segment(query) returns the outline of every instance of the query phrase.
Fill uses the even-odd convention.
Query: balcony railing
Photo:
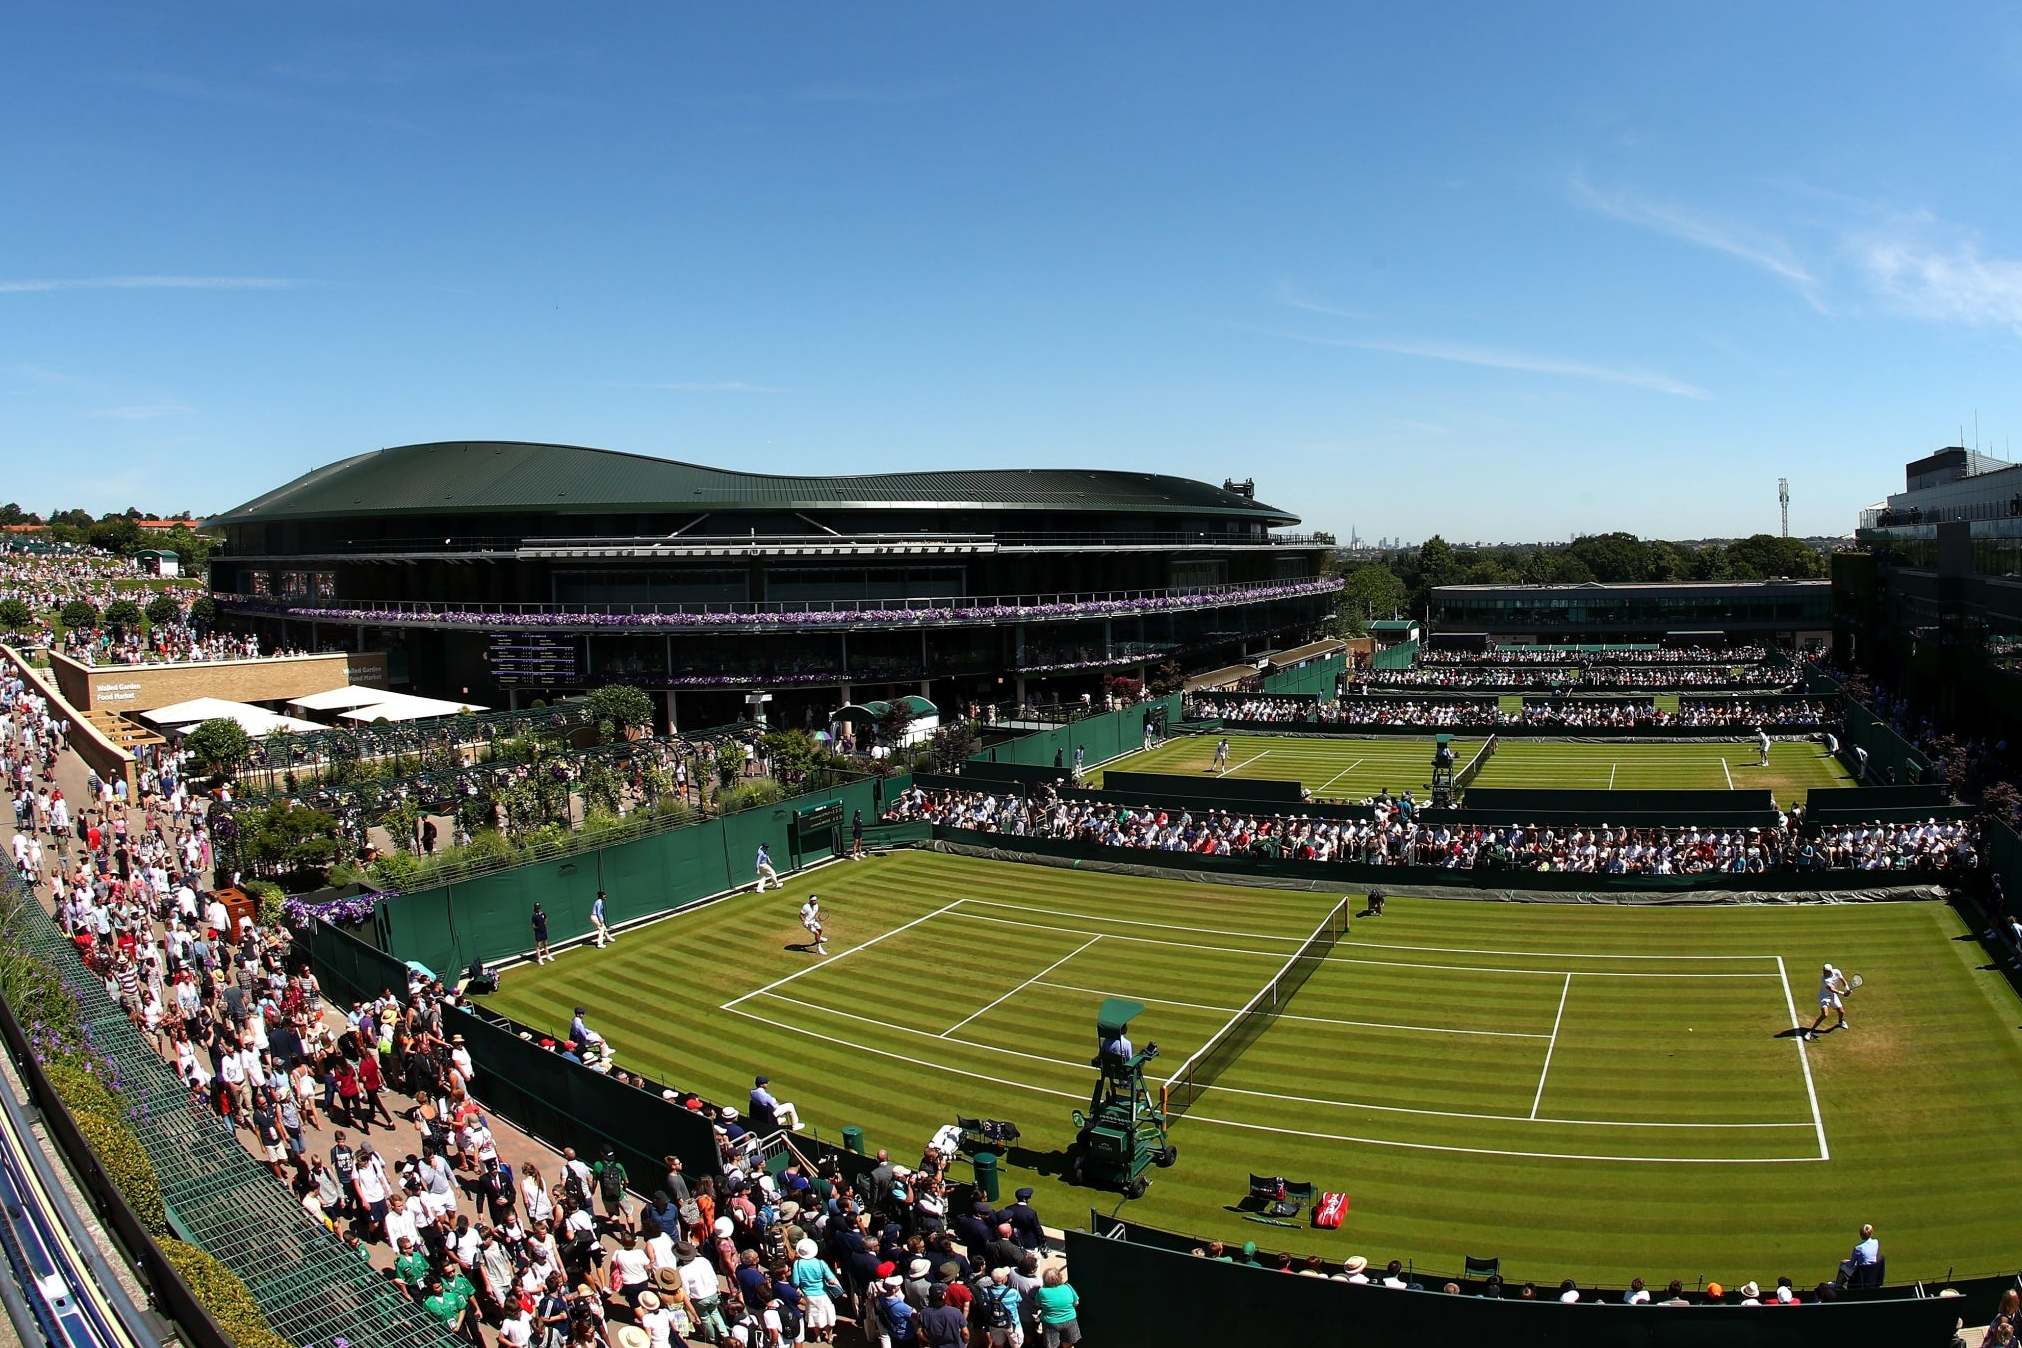
[[[1976,521],[2022,517],[2022,491],[2008,499],[1996,501],[1981,501],[1952,506],[1913,507],[1897,509],[1883,507],[1864,510],[1860,518],[1860,528],[1865,529],[1902,527],[1950,522]]]
[[[637,536],[441,536],[377,539],[353,539],[304,545],[284,553],[264,551],[238,554],[243,561],[270,557],[277,563],[297,563],[316,557],[495,555],[535,558],[558,556],[652,556],[876,553],[1040,551],[1182,548],[1314,548],[1334,546],[1332,534],[1226,533],[1203,531],[1089,531],[969,533],[916,532],[770,535],[746,534],[672,534]]]
[[[1202,587],[968,597],[930,597],[876,600],[735,601],[677,604],[557,604],[374,600],[369,606],[347,606],[338,601],[291,602],[227,594],[214,595],[221,605],[237,611],[276,614],[301,620],[387,626],[466,627],[478,629],[727,630],[864,629],[985,625],[1013,622],[1088,619],[1189,611],[1326,595],[1340,591],[1343,582],[1337,576],[1295,581],[1270,581]]]

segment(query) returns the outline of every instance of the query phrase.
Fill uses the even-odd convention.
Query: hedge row
[[[274,1331],[246,1285],[217,1259],[196,1246],[172,1239],[160,1242],[161,1251],[204,1308],[239,1348],[292,1348],[288,1341]]]

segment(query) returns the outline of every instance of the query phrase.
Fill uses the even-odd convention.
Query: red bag
[[[1339,1229],[1346,1215],[1349,1207],[1349,1195],[1338,1192],[1325,1192],[1313,1210],[1312,1219],[1314,1227],[1326,1229]]]

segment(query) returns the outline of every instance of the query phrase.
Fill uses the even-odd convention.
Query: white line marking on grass
[[[1774,960],[1777,956],[1766,954],[1719,954],[1697,955],[1665,954],[1605,954],[1553,951],[1531,951],[1490,948],[1474,948],[1356,940],[1355,947],[1450,953],[1485,954],[1512,957],[1705,961]],[[1034,905],[972,898],[962,900],[965,908],[984,906],[1128,925],[1206,934],[1221,934],[1299,944],[1308,938],[1302,936],[1282,936],[1245,930],[1192,926],[1165,922],[1098,915]]]
[[[1367,959],[1330,955],[1318,957],[1319,962],[1435,970],[1445,972],[1492,973],[1559,977],[1575,971],[1559,969],[1530,969],[1489,966],[1438,964]],[[1248,955],[1283,960],[1284,952],[1166,940],[1101,932],[1111,940],[1208,951],[1233,955]],[[1698,979],[1773,978],[1775,973],[1713,973],[1597,972],[1583,971],[1589,975],[1622,978],[1694,978]],[[1018,921],[969,912],[965,909],[947,914],[954,917],[1011,926],[1053,931],[1063,930],[1056,925]]]
[[[1320,787],[1310,794],[1317,797],[1335,782],[1348,775],[1361,765],[1367,759],[1359,759]]]
[[[1043,978],[1085,951],[1104,938],[1098,933],[1080,946],[980,1009],[965,1017],[940,1035],[944,1039],[952,1037],[956,1031]]]
[[[1276,1019],[1349,1027],[1388,1029],[1426,1033],[1541,1039],[1549,1037],[1543,1033],[1468,1029],[1299,1015],[1291,1013],[1280,1013]],[[1127,992],[1050,982],[1039,982],[1036,986],[1087,993],[1107,997],[1122,997],[1150,1003],[1233,1014],[1243,1008],[1212,1005],[1151,996],[1135,992]]]
[[[1619,763],[1611,763],[1610,777],[1608,787],[1609,790],[1613,790]]]
[[[1571,984],[1572,974],[1567,973],[1538,1084],[1529,1118],[1536,1121],[1551,1062],[1556,1046],[1556,1042]]]
[[[1485,1146],[1448,1146],[1434,1142],[1400,1142],[1395,1138],[1366,1138],[1300,1128],[1279,1128],[1273,1124],[1246,1124],[1191,1112],[1184,1118],[1191,1124],[1214,1124],[1219,1128],[1243,1128],[1249,1132],[1269,1132],[1285,1138],[1317,1138],[1322,1142],[1352,1142],[1361,1146],[1387,1146],[1408,1152],[1443,1152],[1465,1156],[1514,1156],[1528,1160],[1598,1160],[1646,1166],[1779,1166],[1824,1160],[1821,1156],[1612,1156],[1574,1152],[1525,1152]],[[1058,1099],[1085,1099],[1084,1091],[1069,1091],[951,1065],[819,1033],[755,1014],[739,1006],[725,1006],[732,1014],[782,1031],[895,1061],[991,1083]],[[974,1045],[985,1050],[990,1045]]]
[[[1237,1095],[1281,1102],[1395,1114],[1521,1124],[1533,1122],[1579,1126],[1720,1129],[1809,1128],[1809,1123],[1748,1123],[1637,1121],[1570,1119],[1530,1119],[1523,1115],[1458,1111],[1388,1105],[1326,1097],[1313,1097],[1215,1084],[1202,1088],[1201,1094]],[[1068,1060],[991,1043],[948,1037],[915,1027],[773,993],[768,995],[796,1006],[845,1018],[895,1032],[1061,1067],[1082,1073],[1095,1070],[1086,1060]],[[826,1038],[817,1032],[781,1025],[818,1038]],[[735,1008],[737,1014],[764,1019],[755,1013]],[[905,1061],[915,1061],[892,1052],[884,1054]],[[957,1068],[947,1069],[967,1075],[976,1075]],[[1165,1082],[1172,1078],[1150,1078],[1155,1082]],[[1007,1084],[1024,1084],[1007,1080]]]
[[[1223,771],[1222,775],[1233,775],[1249,764],[1255,762],[1268,755],[1272,751],[1268,749]]]
[[[1794,1033],[1819,1147],[1819,1160],[1830,1160],[1830,1154],[1808,1058],[1807,1046],[1801,1031],[1797,1012],[1782,955],[1777,955],[1777,963],[1793,1031],[1799,1031]]]
[[[804,975],[817,970],[938,916],[945,914],[958,907],[964,901],[959,899],[931,912],[923,915],[850,948],[793,972],[760,988],[742,995],[718,1008],[729,1011],[745,1000],[773,990]]]
[[[1723,753],[1720,760],[1729,790],[1735,790],[1728,762]]]

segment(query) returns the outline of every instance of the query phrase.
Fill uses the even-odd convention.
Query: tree
[[[1633,534],[1618,532],[1579,537],[1565,552],[1585,565],[1595,580],[1607,583],[1637,582],[1649,579],[1650,559],[1646,546]]]
[[[133,518],[121,516],[109,518],[93,525],[87,530],[86,538],[90,545],[122,555],[130,555],[140,547],[145,535]]]
[[[1827,561],[1823,554],[1802,540],[1761,533],[1730,544],[1726,549],[1729,565],[1737,576],[1748,579],[1793,578],[1816,578],[1826,575]]]
[[[199,596],[191,603],[187,620],[200,631],[208,631],[214,626],[217,616],[217,606],[215,600],[206,593]]]
[[[1408,590],[1404,583],[1383,563],[1364,563],[1345,573],[1342,606],[1344,615],[1350,611],[1357,617],[1366,620],[1394,617],[1408,602]]]
[[[89,600],[77,599],[65,603],[59,611],[59,619],[66,630],[88,630],[96,628],[99,618],[98,609]]]
[[[33,623],[33,613],[28,603],[19,597],[9,597],[0,601],[0,628],[9,631],[27,630]]]
[[[103,623],[107,626],[122,632],[136,628],[140,625],[142,616],[141,609],[133,601],[123,598],[114,600],[106,606],[102,616]]]
[[[216,718],[201,723],[185,734],[183,744],[201,766],[216,774],[228,775],[244,763],[250,754],[252,742],[243,727],[229,718]]]
[[[181,606],[173,596],[167,593],[158,593],[146,606],[145,615],[150,627],[159,627],[175,623],[181,616]]]
[[[807,731],[795,729],[769,732],[763,738],[765,753],[772,766],[772,774],[782,782],[797,787],[808,780],[818,769],[831,765],[834,756],[824,743],[815,740]]]
[[[242,855],[255,870],[274,875],[299,875],[312,884],[319,884],[339,851],[335,818],[329,813],[306,806],[278,801],[242,823]],[[221,721],[237,730],[235,723]]]
[[[650,726],[654,719],[653,704],[647,694],[635,687],[627,685],[607,685],[591,691],[588,700],[599,727],[600,735],[606,740],[622,739],[626,730]]]
[[[177,553],[184,575],[201,572],[207,565],[209,556],[219,541],[215,536],[194,532],[179,526],[158,539],[158,545],[172,549]]]

